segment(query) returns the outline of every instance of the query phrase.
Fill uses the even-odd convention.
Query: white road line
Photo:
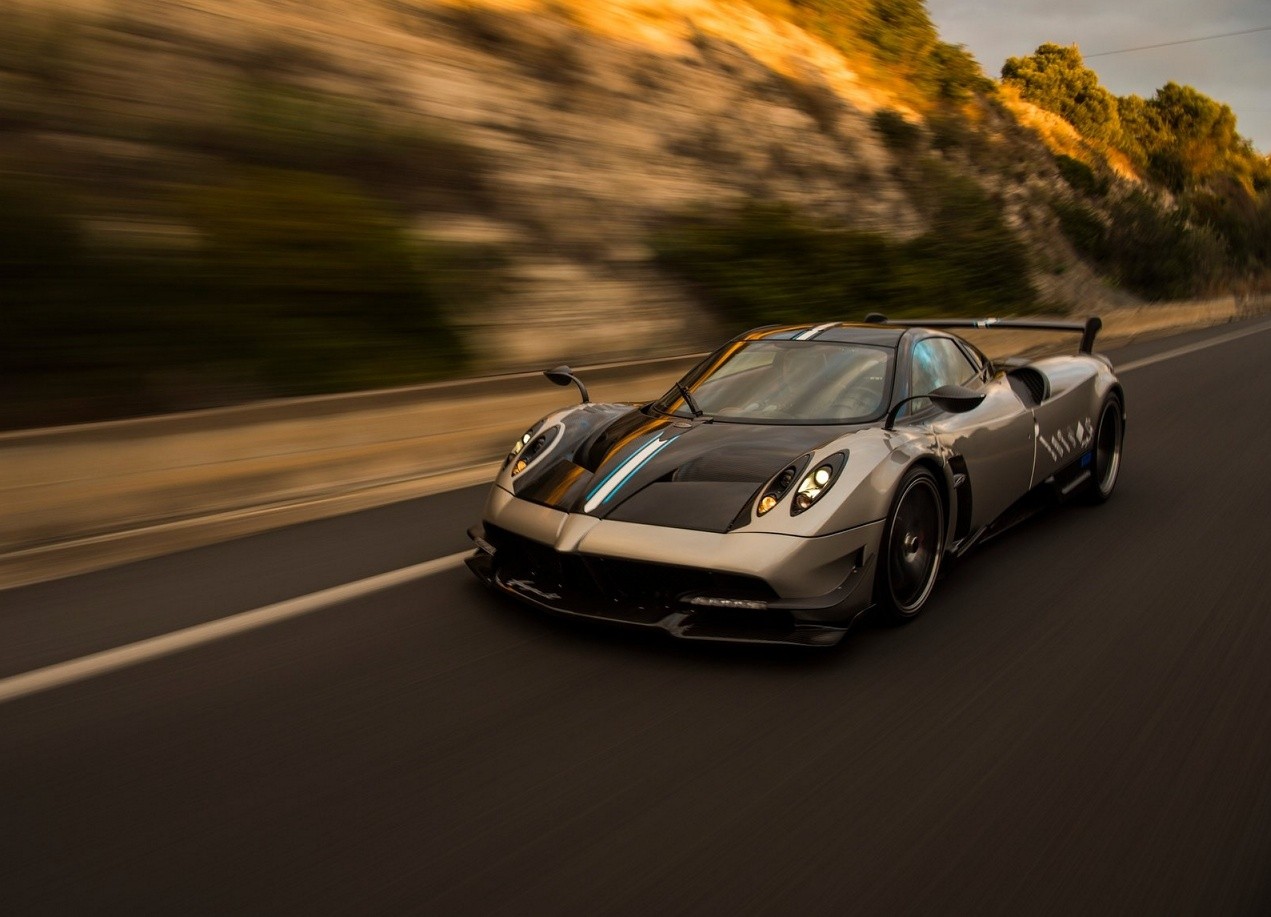
[[[1245,329],[1170,350],[1148,357],[1115,366],[1115,371],[1119,374],[1171,359],[1266,331],[1271,329],[1271,321],[1252,328]]]
[[[155,637],[0,680],[0,703],[17,699],[176,653],[194,647],[293,618],[458,567],[471,552],[465,551],[381,574]]]

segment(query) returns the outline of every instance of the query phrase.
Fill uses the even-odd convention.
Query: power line
[[[1271,31],[1271,25],[1250,29],[1208,36],[1173,41],[1083,55],[1085,59],[1133,52],[1225,38],[1267,31]]]

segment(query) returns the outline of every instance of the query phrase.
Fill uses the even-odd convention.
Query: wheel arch
[[[914,468],[923,468],[931,472],[940,486],[937,489],[941,500],[945,524],[945,551],[953,541],[958,523],[958,498],[954,480],[954,471],[948,462],[941,462],[935,455],[925,454],[915,459],[905,471],[906,476]]]
[[[1117,396],[1121,409],[1121,415],[1123,429],[1126,421],[1126,401],[1123,387],[1119,381],[1116,381],[1109,387],[1108,394]]]
[[[918,616],[934,589],[941,564],[948,554],[952,499],[951,494],[952,474],[941,455],[924,454],[916,457],[904,467],[897,479],[897,489],[893,492],[892,505],[881,532],[877,564],[875,568],[873,592],[875,605],[884,621],[894,625],[905,624]],[[943,545],[932,554],[929,568],[923,571],[922,592],[904,599],[894,593],[896,585],[890,578],[894,568],[891,552],[899,547],[894,541],[892,528],[900,502],[908,491],[905,483],[916,479],[918,471],[930,476],[939,509],[944,515]],[[911,562],[907,559],[900,562],[901,577],[906,576],[902,569]],[[919,549],[915,548],[915,556],[919,556]]]

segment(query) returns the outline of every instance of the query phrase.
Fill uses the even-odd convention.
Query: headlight
[[[847,459],[847,453],[835,453],[819,463],[803,477],[797,488],[791,504],[791,514],[797,515],[810,508],[827,492],[837,478]]]
[[[505,460],[504,467],[511,463],[528,445],[542,426],[542,420],[533,426],[515,441],[510,451]]]
[[[520,473],[547,451],[560,434],[561,426],[557,424],[527,440],[523,437],[514,448],[513,453],[509,456],[509,460],[516,459],[511,472],[514,476]]]
[[[764,490],[756,505],[756,515],[763,516],[774,508],[797,481],[810,460],[810,456],[804,456],[780,472]]]
[[[509,458],[519,454],[522,450],[530,441],[532,437],[532,431],[527,431],[513,446],[510,453]]]

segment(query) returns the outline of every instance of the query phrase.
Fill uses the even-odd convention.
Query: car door
[[[946,385],[959,385],[985,394],[985,400],[973,410],[958,414],[943,412],[926,401],[918,401],[911,422],[927,423],[942,447],[964,463],[971,491],[971,516],[967,532],[988,524],[1029,489],[1033,463],[1034,427],[1032,414],[1011,388],[1004,373],[993,374],[989,365],[981,361],[977,353],[949,336],[933,335],[914,341],[909,361],[909,391],[915,395]]]

